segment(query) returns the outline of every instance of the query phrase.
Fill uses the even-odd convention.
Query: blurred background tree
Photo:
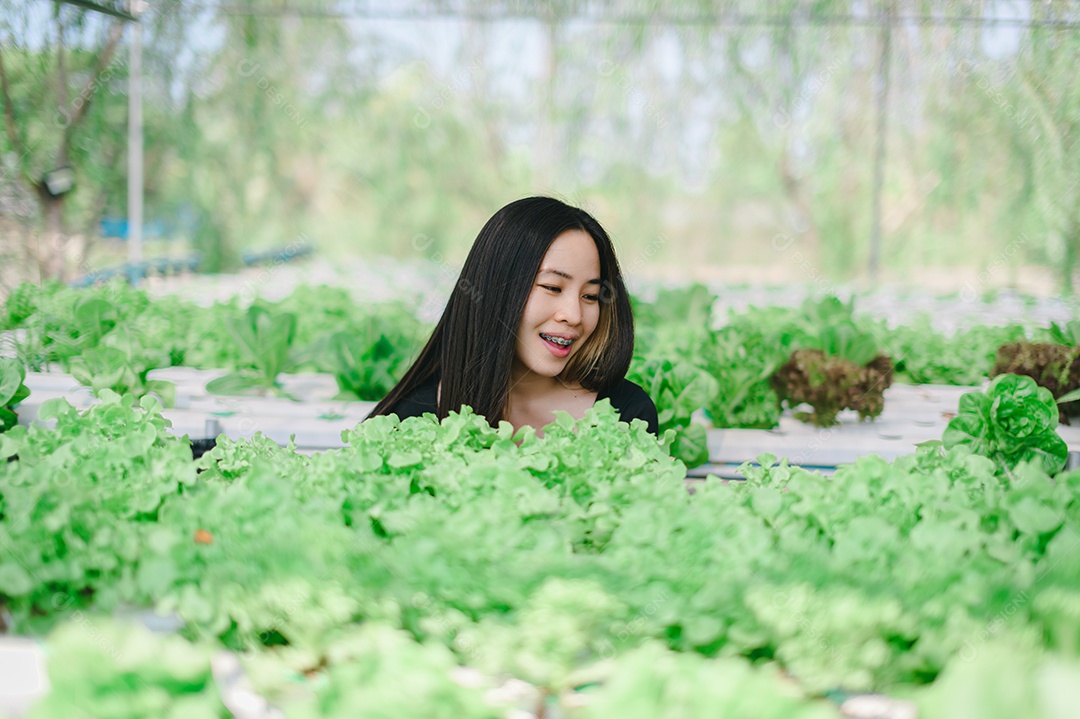
[[[0,190],[34,208],[34,212],[21,211],[15,204],[0,207],[6,217],[4,241],[11,266],[28,262],[34,275],[64,279],[72,272],[84,273],[95,268],[91,258],[105,212],[125,213],[128,88],[127,50],[123,43],[124,21],[60,3],[1,1],[0,96],[4,114],[3,173],[0,177]],[[148,39],[144,71],[154,78],[145,97],[144,132],[146,139],[146,193],[152,200],[158,192],[156,177],[173,152],[171,138],[175,137],[175,114],[167,91],[174,79],[171,60],[184,41],[182,18],[158,7],[145,17]]]
[[[116,92],[113,82],[124,82],[111,65],[122,33],[122,21],[88,27],[86,14],[57,4],[48,18],[27,5],[4,2],[5,32],[28,34],[36,23],[42,31],[40,46],[11,44],[0,47],[0,80],[7,145],[6,171],[19,179],[32,194],[39,209],[39,231],[25,249],[42,275],[63,278],[67,271],[63,260],[70,238],[70,228],[81,219],[92,226],[113,187],[124,134],[110,129],[124,120],[126,106],[124,95]],[[73,186],[88,186],[90,192],[73,193]],[[83,251],[89,236],[83,235]]]
[[[329,258],[384,255],[449,264],[460,262],[484,219],[508,200],[534,193],[554,194],[590,207],[615,234],[625,264],[639,276],[814,283],[870,279],[871,239],[879,227],[881,279],[959,285],[981,292],[1004,285],[1072,290],[1080,244],[1080,157],[1076,142],[1080,105],[1073,67],[1080,50],[1080,4],[1013,1],[786,0],[771,4],[714,0],[521,3],[509,0],[417,0],[378,6],[356,1],[151,0],[146,26],[147,217],[163,219],[173,240],[161,252],[199,251],[208,271],[234,268],[242,250],[309,243]],[[81,237],[72,268],[32,253],[40,275],[76,273],[123,257],[123,245],[93,241],[102,214],[125,216],[126,37],[107,19],[45,0],[1,0],[0,53],[4,62],[6,125],[0,204],[8,247],[27,187],[39,210],[20,226],[34,248],[52,234]],[[56,204],[41,194],[41,175],[65,160],[75,169],[76,188]],[[98,87],[78,122],[57,128],[56,115],[89,85]],[[881,191],[875,194],[875,167],[881,168]]]

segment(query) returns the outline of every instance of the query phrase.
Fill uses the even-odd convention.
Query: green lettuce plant
[[[167,408],[174,405],[176,386],[169,381],[148,379],[149,372],[156,367],[169,365],[165,351],[147,346],[144,337],[138,332],[119,325],[101,340],[98,345],[86,350],[69,360],[69,371],[79,383],[92,388],[96,396],[100,396],[102,390],[110,390],[118,394],[131,394],[137,399],[149,394],[155,394]]]
[[[0,358],[0,434],[17,425],[18,419],[14,408],[31,393],[29,389],[24,383],[25,377],[25,369],[19,360],[12,358]]]
[[[768,379],[785,361],[787,353],[768,332],[752,323],[740,319],[714,332],[705,353],[706,368],[718,383],[717,391],[704,407],[714,427],[771,429],[778,424],[780,415],[780,402]]]
[[[859,366],[866,366],[879,355],[879,344],[875,336],[861,327],[854,319],[854,298],[846,303],[834,296],[825,296],[819,300],[807,299],[799,312],[780,334],[781,345],[793,349],[819,350],[827,356],[840,358]]]
[[[817,697],[835,688],[900,694],[933,680],[950,663],[981,651],[987,637],[1023,636],[1038,651],[1075,651],[1080,473],[1049,475],[1037,464],[1020,464],[1004,482],[994,461],[963,446],[925,445],[892,463],[870,454],[826,477],[766,456],[743,469],[747,482],[706,481],[686,492],[683,468],[638,421],[627,431],[606,401],[575,422],[565,412],[539,436],[462,411],[444,419],[375,417],[344,433],[344,449],[307,456],[265,439],[224,441],[194,464],[186,442],[169,434],[156,402],[103,392],[103,402],[81,413],[58,399],[41,407],[55,425],[20,426],[0,436],[0,601],[14,633],[35,635],[63,621],[83,632],[92,617],[133,606],[177,615],[182,639],[211,642],[269,664],[259,690],[287,702],[297,688],[321,697],[288,716],[343,715],[361,705],[396,716],[436,716],[429,709],[458,695],[445,680],[454,663],[527,682],[550,698],[605,676],[602,667],[657,641],[657,657],[639,662],[626,680],[596,694],[604,716],[634,709],[626,688],[647,681],[650,661],[669,678],[647,683],[657,695],[642,707],[671,706],[691,717],[740,703],[740,677],[703,704],[682,694],[717,671],[737,675],[780,668],[793,692]],[[153,688],[158,680],[124,665],[71,660],[69,692],[82,680],[110,687],[137,674]],[[169,716],[157,705],[140,711],[134,685],[116,689],[117,709],[125,716]],[[796,716],[757,692],[741,716]],[[391,676],[437,690],[415,694],[417,705],[387,693]],[[408,669],[414,647],[408,635],[443,658]],[[398,642],[354,632],[358,625],[389,624]],[[673,675],[686,672],[696,680],[680,685]]]
[[[1056,431],[1059,421],[1058,408],[1050,391],[1040,386],[1030,377],[1005,373],[995,378],[984,391],[969,392],[961,396],[958,415],[949,421],[942,440],[946,448],[965,444],[974,452],[992,459],[1004,473],[1011,473],[1022,461],[1034,462],[1050,475],[1055,474],[1064,467],[1068,454],[1067,445]]]
[[[860,420],[876,418],[884,408],[884,392],[892,382],[893,364],[887,355],[881,354],[877,337],[855,321],[853,314],[853,300],[845,303],[832,295],[819,300],[807,299],[799,312],[780,334],[780,344],[792,351],[786,361],[772,376],[771,384],[781,402],[793,408],[803,403],[810,404],[813,412],[795,412],[797,419],[822,427],[838,424],[837,415],[843,409],[857,410]]]
[[[48,673],[52,689],[27,713],[28,719],[63,719],[76,716],[112,717],[159,717],[199,719],[222,719],[233,716],[222,703],[211,669],[212,646],[188,642],[179,636],[161,636],[136,623],[124,623],[101,617],[84,617],[79,621],[62,625],[48,636]]]
[[[228,319],[228,328],[241,353],[245,368],[225,375],[208,383],[206,389],[213,394],[237,395],[270,393],[285,396],[277,379],[279,374],[290,369],[290,353],[296,332],[297,319],[295,314],[274,311],[260,305],[252,305],[242,317]]]
[[[118,318],[117,308],[110,301],[98,296],[75,296],[60,294],[52,298],[53,302],[45,308],[38,319],[42,324],[41,330],[43,351],[47,361],[60,363],[66,367],[70,359],[98,346],[102,339],[117,326]]]
[[[1080,346],[1080,319],[1074,319],[1059,325],[1057,322],[1052,323],[1048,331],[1051,341],[1061,345],[1071,347]]]
[[[337,324],[338,329],[326,332],[312,342],[296,355],[297,362],[334,375],[339,391],[337,399],[350,400],[377,401],[388,393],[408,368],[410,362],[416,354],[426,330],[407,308],[395,303],[388,303],[367,308],[360,312],[354,310],[351,316]]]
[[[695,467],[707,462],[709,458],[706,427],[700,423],[692,421],[692,415],[716,396],[719,386],[718,380],[704,370],[689,363],[667,359],[653,359],[633,367],[628,377],[645,389],[657,406],[659,429],[661,436],[669,429],[676,431],[671,447],[672,456],[680,460],[689,467]]]
[[[1003,344],[1025,340],[1025,328],[1019,325],[993,326],[978,325],[961,329],[949,336],[936,329],[928,315],[920,315],[904,325],[889,329],[882,323],[873,328],[874,334],[882,339],[885,351],[895,362],[897,372],[902,381],[915,384],[939,384],[968,386],[980,384],[991,376],[997,351]],[[872,323],[864,322],[864,326],[871,327]]]

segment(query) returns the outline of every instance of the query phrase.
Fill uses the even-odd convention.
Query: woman
[[[634,344],[633,319],[629,300],[609,236],[589,213],[549,197],[534,197],[516,201],[500,209],[483,227],[476,239],[441,318],[417,360],[390,393],[372,410],[372,415],[396,414],[402,419],[430,412],[441,418],[467,404],[495,426],[503,419],[517,428],[528,424],[538,430],[554,420],[554,410],[564,410],[579,419],[598,399],[609,399],[623,421],[642,418],[652,433],[657,434],[657,410],[644,390],[625,379]]]

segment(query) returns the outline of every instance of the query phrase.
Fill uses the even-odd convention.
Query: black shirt
[[[611,392],[598,394],[597,401],[607,398],[613,407],[619,414],[622,421],[629,423],[637,417],[647,422],[649,432],[658,436],[658,419],[656,407],[646,392],[638,385],[624,378]],[[418,388],[400,400],[391,412],[403,420],[409,417],[421,416],[425,413],[437,413],[437,381],[432,381]]]

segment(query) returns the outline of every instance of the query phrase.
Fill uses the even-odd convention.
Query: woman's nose
[[[564,321],[568,324],[575,325],[580,323],[581,315],[581,309],[577,298],[568,294],[561,298],[554,319],[557,321]]]

